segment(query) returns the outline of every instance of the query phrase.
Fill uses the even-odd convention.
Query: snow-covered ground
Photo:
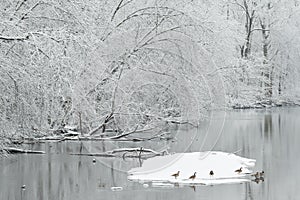
[[[142,183],[149,182],[154,186],[171,187],[175,184],[182,185],[186,184],[201,185],[209,185],[231,183],[238,183],[250,181],[251,177],[252,169],[255,165],[256,160],[241,157],[234,154],[216,151],[210,151],[206,152],[178,153],[170,155],[155,157],[147,160],[144,162],[142,167],[134,168],[129,171],[128,180],[137,181]],[[196,172],[196,176],[193,180],[189,178]],[[177,173],[179,170],[179,174],[176,179],[173,175]],[[242,170],[240,173],[235,171],[241,168]],[[213,175],[209,174],[213,170]]]

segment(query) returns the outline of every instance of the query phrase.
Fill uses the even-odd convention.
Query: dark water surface
[[[28,147],[37,150],[43,150],[48,152],[44,155],[27,155],[21,154],[11,155],[7,158],[0,158],[0,200],[40,200],[49,199],[53,200],[72,199],[120,199],[124,200],[139,199],[159,199],[164,200],[191,199],[219,199],[231,200],[242,199],[262,199],[266,200],[299,199],[300,195],[299,185],[300,181],[300,150],[300,108],[278,108],[280,109],[218,112],[214,113],[209,121],[204,123],[199,129],[192,129],[182,128],[171,132],[176,136],[176,140],[160,140],[144,143],[106,142],[71,142],[36,144]],[[257,160],[255,170],[264,170],[266,174],[264,182],[258,184],[254,182],[247,183],[209,186],[162,188],[150,186],[146,187],[142,184],[128,181],[126,171],[141,164],[138,159],[128,159],[98,158],[96,163],[92,163],[93,157],[69,155],[70,153],[87,152],[98,152],[123,147],[139,147],[141,146],[157,149],[168,148],[168,152],[187,152],[213,150],[219,150],[229,152],[235,152],[239,155]],[[113,191],[111,187],[122,187],[123,191]],[[26,184],[26,189],[22,191],[21,186]]]

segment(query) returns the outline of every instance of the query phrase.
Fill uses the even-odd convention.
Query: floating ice
[[[255,165],[256,160],[241,157],[234,154],[216,151],[210,151],[206,152],[180,153],[164,156],[155,157],[145,161],[142,167],[131,169],[128,173],[128,180],[137,181],[142,183],[147,182],[151,182],[153,186],[157,187],[161,185],[163,187],[173,187],[169,184],[175,184],[182,185],[189,184],[196,185],[210,185],[230,183],[241,183],[250,181],[251,177],[249,174],[252,173],[252,169]],[[179,176],[176,177],[171,175],[178,172],[180,170]],[[189,179],[194,173],[195,171],[196,175],[195,179]],[[239,173],[234,171],[242,167],[242,172]],[[211,170],[213,171],[213,175],[209,175]]]
[[[123,187],[111,187],[111,190],[114,191],[122,191],[123,189]]]

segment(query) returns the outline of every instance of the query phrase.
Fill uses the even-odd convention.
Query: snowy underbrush
[[[7,152],[3,150],[8,146],[11,145],[12,141],[11,143],[11,140],[7,139],[7,137],[1,134],[0,135],[0,156],[2,155],[6,155]]]
[[[299,106],[300,104],[300,96],[295,93],[296,94],[283,95],[271,98],[266,98],[261,95],[259,95],[255,92],[251,91],[245,91],[240,93],[238,97],[235,97],[228,95],[228,107],[230,107],[234,109],[254,109],[269,108],[273,107],[290,106]]]

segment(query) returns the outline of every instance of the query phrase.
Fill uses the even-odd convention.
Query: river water
[[[159,199],[163,200],[170,199],[174,200],[181,199],[208,199],[212,200],[217,199],[233,200],[238,199],[261,199],[266,200],[299,199],[300,193],[298,187],[300,183],[300,161],[299,156],[300,144],[300,108],[277,108],[266,110],[251,110],[215,112],[197,129],[193,128],[181,127],[171,131],[175,139],[132,143],[124,142],[69,142],[34,144],[26,148],[46,151],[45,155],[33,155],[17,154],[8,156],[8,158],[0,157],[0,200],[43,200],[82,199],[86,200],[93,199],[120,199],[124,200],[139,199]],[[130,158],[125,159],[119,158],[96,158],[96,163],[92,162],[94,157],[70,155],[72,153],[99,152],[122,147],[140,147],[140,146],[152,148],[158,150],[167,148],[169,152],[186,152],[216,150],[234,152],[239,155],[257,160],[254,170],[265,170],[265,181],[259,183],[253,182],[210,186],[182,187],[165,188],[128,181],[126,172],[133,167],[137,167],[142,164],[141,160]],[[120,191],[115,191],[113,187],[123,187]],[[22,185],[27,186],[22,190]]]

